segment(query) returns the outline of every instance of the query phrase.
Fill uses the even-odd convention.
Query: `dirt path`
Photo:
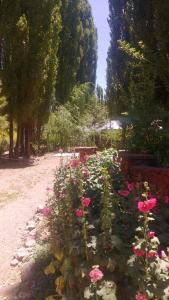
[[[17,249],[21,243],[21,238],[27,222],[32,218],[38,205],[45,202],[46,196],[46,187],[52,185],[54,177],[54,171],[60,162],[59,158],[53,156],[53,154],[48,154],[35,161],[32,165],[21,165],[17,167],[16,163],[9,166],[4,165],[5,168],[0,168],[0,299],[4,299],[6,298],[1,298],[2,290],[6,287],[18,282],[20,277],[16,270],[11,268],[10,265],[11,260]]]

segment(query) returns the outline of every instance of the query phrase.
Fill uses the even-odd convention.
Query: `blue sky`
[[[110,41],[110,31],[109,26],[107,21],[109,13],[108,0],[89,0],[89,2],[91,6],[95,24],[97,28],[98,34],[98,57],[97,78],[97,83],[103,87],[104,88],[106,88],[106,71],[107,65],[106,63],[107,53]]]

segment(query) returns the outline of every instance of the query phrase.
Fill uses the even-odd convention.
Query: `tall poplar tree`
[[[1,33],[4,43],[4,66],[2,73],[3,91],[7,98],[9,109],[9,116],[12,118],[10,127],[11,139],[10,153],[12,156],[13,150],[12,134],[13,130],[12,125],[14,119],[18,126],[16,148],[16,154],[21,147],[22,152],[26,157],[30,157],[30,144],[33,131],[38,122],[42,123],[45,115],[49,110],[51,103],[54,99],[57,70],[57,52],[59,41],[59,33],[61,28],[60,7],[60,0],[43,0],[31,1],[20,0],[14,1],[6,0],[2,2],[3,10]],[[43,117],[40,115],[43,109]]]
[[[76,84],[89,82],[95,84],[96,75],[97,53],[97,37],[96,30],[94,24],[90,6],[87,0],[63,0],[61,8],[62,24],[62,30],[60,34],[60,44],[58,53],[59,63],[58,75],[57,79],[56,90],[56,101],[61,103],[65,103],[68,99],[73,89]]]

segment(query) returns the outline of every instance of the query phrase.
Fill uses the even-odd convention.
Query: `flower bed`
[[[55,289],[53,294],[45,299],[50,300],[57,299],[68,300],[99,299],[108,300],[135,299],[139,300],[154,299],[169,299],[169,277],[168,273],[169,267],[169,261],[167,253],[168,238],[166,234],[169,229],[167,224],[168,218],[164,203],[151,194],[148,184],[139,182],[135,183],[126,182],[122,175],[118,155],[115,150],[111,149],[100,154],[94,155],[87,160],[83,157],[82,161],[75,159],[67,165],[60,168],[56,175],[54,187],[54,194],[48,203],[49,213],[48,217],[51,234],[51,248],[53,259],[44,271],[46,275],[55,277],[54,283]]]

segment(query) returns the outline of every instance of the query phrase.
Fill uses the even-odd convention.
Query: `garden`
[[[17,288],[10,293],[11,299],[27,300],[169,300],[169,132],[169,0],[128,0],[122,1],[112,0],[104,1],[90,0],[19,0],[15,1],[0,0],[0,171],[2,188],[0,195],[0,241],[2,248],[0,267],[0,298],[6,288],[11,289],[17,282]]]
[[[161,197],[150,189],[148,182],[137,181],[132,183],[123,173],[121,169],[121,159],[117,151],[112,148],[88,157],[84,155],[79,158],[73,158],[64,165],[62,155],[60,161],[60,167],[56,172],[54,186],[48,188],[48,199],[45,206],[42,210],[43,218],[41,224],[37,230],[37,244],[35,248],[36,259],[40,272],[40,276],[35,275],[34,292],[35,299],[41,299],[42,295],[47,300],[64,299],[75,300],[94,299],[113,300],[134,299],[138,300],[155,299],[168,299],[169,295],[168,214],[169,196]],[[48,233],[45,243],[39,237],[47,231]]]

